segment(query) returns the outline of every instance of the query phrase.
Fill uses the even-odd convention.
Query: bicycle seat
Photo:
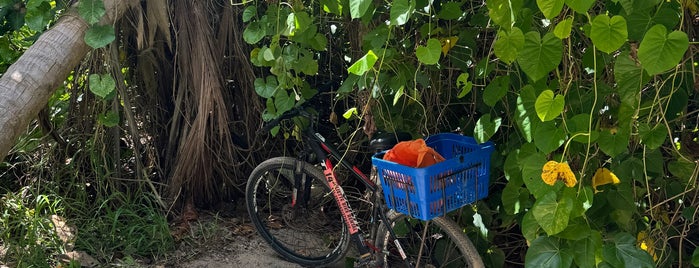
[[[405,141],[413,139],[410,134],[406,132],[395,132],[397,133],[389,132],[379,132],[372,138],[369,144],[369,148],[370,148],[372,152],[379,152],[393,148],[398,142]]]

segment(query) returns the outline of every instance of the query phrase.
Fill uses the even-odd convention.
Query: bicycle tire
[[[392,225],[400,244],[407,256],[412,267],[417,266],[417,258],[421,245],[420,241],[427,223],[428,229],[420,260],[419,267],[484,267],[483,261],[473,244],[454,221],[443,217],[437,217],[428,222],[412,218],[390,210],[388,218]],[[402,267],[407,266],[398,253],[385,224],[381,224],[377,236],[377,248],[388,254],[379,254],[384,267]],[[454,249],[459,252],[451,251]]]
[[[343,258],[349,249],[349,233],[323,174],[318,168],[308,163],[289,157],[276,157],[264,161],[255,168],[249,177],[246,188],[246,205],[252,222],[258,232],[273,249],[286,260],[305,266],[312,267],[323,266],[333,264]],[[294,172],[299,165],[303,165],[300,174],[312,180],[311,196],[306,207],[298,205],[291,207]]]

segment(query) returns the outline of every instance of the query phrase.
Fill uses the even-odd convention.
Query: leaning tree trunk
[[[42,34],[34,44],[14,63],[7,70],[0,79],[0,161],[4,159],[16,140],[42,108],[46,105],[50,97],[66,78],[72,69],[79,64],[90,49],[83,40],[88,24],[74,12],[68,12],[60,18],[52,28]],[[106,13],[101,21],[105,23],[112,23],[123,15],[126,9],[138,3],[134,0],[105,0]]]

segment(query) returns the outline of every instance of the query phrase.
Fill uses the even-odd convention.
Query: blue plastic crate
[[[421,220],[428,220],[440,216],[483,198],[487,197],[488,193],[491,154],[494,150],[494,145],[491,141],[479,145],[474,138],[450,133],[443,133],[430,136],[425,139],[427,145],[431,147],[445,158],[445,161],[423,168],[414,168],[383,160],[384,152],[376,154],[372,157],[372,163],[377,169],[381,182],[385,200],[389,208]]]

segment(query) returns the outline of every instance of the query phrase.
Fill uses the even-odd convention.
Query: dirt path
[[[178,241],[174,252],[168,254],[165,260],[158,261],[156,267],[186,267],[191,268],[246,267],[260,268],[267,267],[293,268],[301,266],[286,261],[280,258],[271,248],[256,232],[247,218],[247,214],[237,210],[234,216],[224,216],[207,214],[198,216],[197,221],[190,222],[190,227],[187,234]]]

